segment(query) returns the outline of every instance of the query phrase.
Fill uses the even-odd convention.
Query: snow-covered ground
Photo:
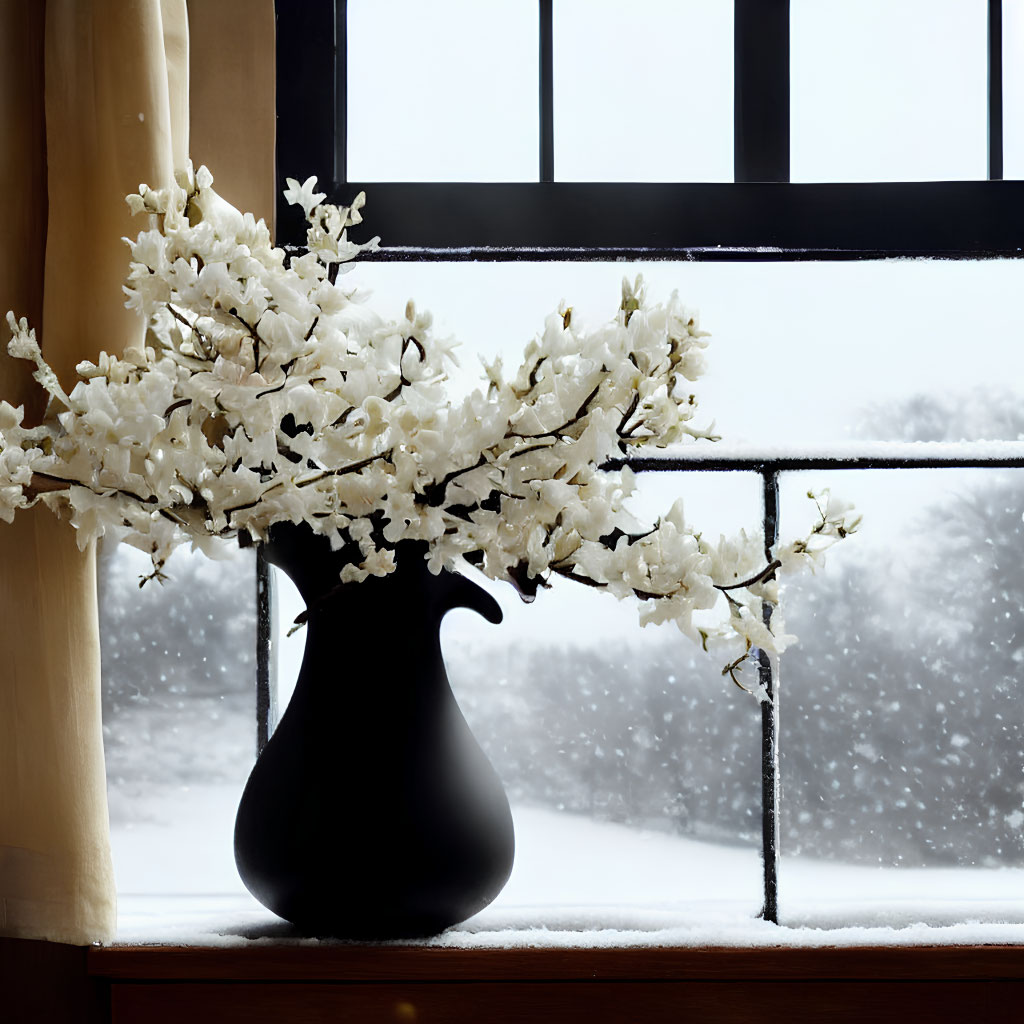
[[[482,913],[430,942],[449,946],[714,945],[810,945],[950,943],[1024,943],[1024,869],[874,869],[794,857],[783,860],[780,878],[780,928],[759,920],[761,866],[758,851],[623,827],[540,808],[518,807],[514,809],[517,837],[516,863],[510,881],[498,899]],[[119,942],[222,944],[293,939],[291,929],[257,904],[241,886],[232,859],[233,812],[240,790],[234,784],[172,789],[147,796],[148,821],[114,826],[113,843],[119,890]]]

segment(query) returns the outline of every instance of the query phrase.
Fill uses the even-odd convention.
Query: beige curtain
[[[273,207],[274,25],[272,0],[15,0],[0,0],[0,316],[10,308],[36,325],[46,357],[68,387],[77,362],[102,350],[119,351],[142,331],[141,324],[123,306],[122,286],[128,255],[121,238],[142,228],[130,215],[123,196],[143,182],[159,188],[188,157],[190,128],[196,161],[210,164],[218,190],[232,202],[269,218]],[[39,508],[0,528],[0,935],[82,944],[113,939],[116,919],[115,887],[110,855],[100,714],[100,675],[94,552],[78,553],[72,530]],[[6,356],[7,325],[0,328],[0,396],[42,412],[24,365]]]

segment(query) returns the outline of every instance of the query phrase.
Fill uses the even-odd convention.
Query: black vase
[[[447,571],[435,577],[424,562],[425,544],[405,542],[398,547],[395,573],[339,587],[340,555],[306,526],[275,525],[264,548],[266,559],[288,573],[308,606],[306,646],[297,685],[284,716],[253,769],[241,799],[235,826],[235,859],[244,884],[260,903],[310,935],[375,939],[427,936],[468,918],[492,901],[507,881],[514,857],[514,833],[509,805],[500,780],[471,733],[451,692],[441,653],[439,627],[444,613],[458,606],[472,608],[494,623],[501,621],[500,608],[486,592],[462,576]]]

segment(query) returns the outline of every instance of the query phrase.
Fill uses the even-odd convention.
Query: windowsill
[[[1024,956],[1018,946],[951,946],[799,948],[456,949],[416,946],[250,944],[243,948],[113,947],[92,949],[88,956],[88,972],[112,1024],[245,1020],[250,1024],[288,1020],[400,1021],[505,1024],[526,1021],[576,1022],[698,1020],[704,1024],[798,1020],[844,1021],[1009,1020],[1024,994]]]

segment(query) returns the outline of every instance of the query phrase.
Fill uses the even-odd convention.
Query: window
[[[1002,179],[1002,4],[735,2],[639,5],[635,20],[670,18],[681,53],[733,71],[701,97],[678,132],[700,150],[699,178],[645,170],[643,144],[604,162],[579,120],[590,90],[570,86],[594,72],[574,19],[618,18],[613,7],[556,0],[500,4],[511,59],[485,62],[439,26],[480,6],[440,3],[432,30],[471,77],[472,104],[444,74],[428,85],[450,91],[415,108],[418,123],[410,127],[398,82],[415,91],[424,48],[396,48],[403,65],[391,84],[374,86],[372,17],[395,20],[395,4],[336,1],[279,6],[279,174],[317,176],[339,202],[365,187],[367,227],[385,246],[359,273],[395,306],[411,294],[450,318],[454,333],[525,340],[557,299],[583,294],[597,316],[623,270],[642,269],[659,290],[679,284],[723,347],[704,402],[730,436],[748,441],[747,453],[722,455],[715,472],[695,474],[685,460],[638,463],[651,508],[682,487],[717,525],[727,507],[738,525],[753,525],[763,496],[768,519],[790,523],[801,515],[799,493],[824,481],[875,513],[874,580],[841,566],[813,587],[797,587],[790,614],[805,642],[783,660],[780,742],[785,801],[776,805],[775,713],[713,679],[693,679],[692,652],[612,623],[625,609],[596,609],[616,643],[563,657],[577,692],[536,711],[545,694],[501,686],[495,714],[464,660],[451,668],[467,714],[520,798],[632,821],[649,858],[629,882],[651,930],[662,920],[652,904],[686,900],[693,887],[774,918],[789,892],[819,908],[788,921],[820,926],[902,920],[893,898],[925,883],[905,873],[880,882],[871,895],[888,903],[883,917],[830,906],[822,894],[853,883],[827,860],[849,856],[893,865],[936,851],[929,863],[997,864],[1021,871],[1022,782],[1005,759],[980,753],[993,736],[1015,745],[1022,727],[1012,701],[1017,633],[1009,626],[1023,605],[1008,585],[1010,539],[1019,528],[1020,448],[948,449],[924,457],[902,441],[1021,440],[1015,315],[1004,299],[1020,291],[1024,184]],[[830,138],[854,116],[836,112],[865,98],[858,79],[839,75],[817,90],[829,26],[852,32],[844,17],[900,55],[907,25],[948,24],[929,38],[939,55],[953,32],[964,50],[962,119],[942,126],[962,163],[909,164],[889,181],[879,152],[844,176],[842,168],[875,145],[868,136]],[[592,822],[549,839],[568,854],[562,874],[521,836],[519,861],[557,885],[563,902],[596,903],[587,879],[570,868],[609,836]],[[509,129],[488,140],[481,161],[453,172],[450,153],[422,154],[432,113],[447,147],[478,131],[480,96],[491,96]],[[904,603],[876,588],[914,522],[888,509],[923,511],[956,560],[909,550],[894,571]],[[518,762],[536,759],[518,719],[531,713],[546,720],[567,766],[560,777],[528,778]],[[498,680],[533,675],[528,661],[506,662],[453,617],[449,634]],[[1000,622],[989,643],[958,648],[986,594]],[[980,561],[966,562],[970,598],[949,599],[963,550],[998,528]],[[293,207],[278,210],[278,243],[302,242]],[[793,389],[785,368],[804,359],[817,390]],[[558,714],[609,710],[618,701],[615,723],[559,720]],[[369,106],[380,99],[381,138],[407,142],[375,152]],[[649,790],[626,811],[606,779]],[[676,835],[735,846],[690,846],[690,863],[678,863]],[[984,705],[969,700],[977,671],[994,681]],[[853,422],[836,411],[863,408],[860,440],[842,437]],[[780,829],[785,852],[780,891],[771,839]],[[987,839],[966,850],[955,839],[988,823]],[[897,812],[891,835],[877,834],[878,807]],[[905,632],[895,627],[909,600],[922,606]],[[950,109],[934,81],[919,99]],[[943,594],[943,614],[929,612],[921,594]],[[973,489],[975,506],[948,498],[955,487]],[[900,665],[880,665],[880,648],[903,653]],[[770,847],[763,873],[756,854],[765,827]],[[705,25],[686,26],[698,8],[715,8]],[[526,634],[539,631],[535,607],[522,616]],[[512,312],[500,325],[487,320],[496,303]],[[444,291],[463,297],[453,310],[433,297]],[[614,689],[602,661],[631,684]],[[858,602],[866,589],[880,602],[866,611]],[[534,172],[522,148],[532,128]],[[264,670],[262,708],[270,708],[270,681]],[[994,877],[977,875],[976,900]],[[598,911],[579,911],[584,923],[600,922]],[[867,837],[851,852],[851,831]],[[860,129],[872,122],[862,102]]]

